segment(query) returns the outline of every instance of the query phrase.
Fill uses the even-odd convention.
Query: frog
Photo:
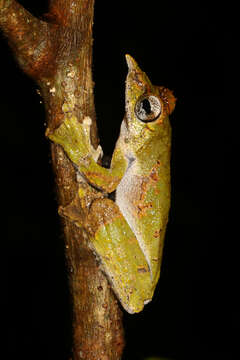
[[[131,314],[141,312],[145,305],[151,301],[160,276],[164,241],[170,206],[171,183],[170,174],[171,142],[171,126],[169,118],[175,107],[176,99],[172,91],[162,86],[156,86],[152,84],[146,73],[142,71],[133,57],[127,54],[126,58],[128,69],[125,91],[125,113],[109,167],[103,167],[100,163],[103,153],[100,145],[95,149],[91,143],[90,136],[92,121],[87,114],[81,119],[77,118],[64,103],[63,108],[64,117],[61,124],[55,129],[47,132],[48,138],[62,148],[76,169],[76,176],[78,183],[78,190],[70,204],[58,207],[60,215],[73,222],[84,230],[89,239],[89,245],[96,257],[100,267],[106,276],[115,294],[126,311]]]

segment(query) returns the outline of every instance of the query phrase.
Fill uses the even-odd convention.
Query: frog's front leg
[[[110,169],[102,168],[96,161],[96,159],[101,152],[101,146],[95,151],[90,142],[90,133],[91,119],[86,116],[81,124],[74,115],[70,117],[66,117],[61,125],[52,133],[47,130],[46,134],[51,140],[63,147],[68,156],[77,167],[79,171],[87,180],[90,183],[94,186],[99,188],[109,193],[115,190],[117,186],[120,182],[127,168],[128,164],[126,159],[120,149],[115,149],[112,160]]]

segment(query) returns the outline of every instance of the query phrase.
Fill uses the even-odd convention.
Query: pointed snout
[[[131,89],[131,93],[127,94],[131,97],[133,96],[136,100],[136,96],[137,92],[139,94],[143,92],[143,90],[146,90],[146,88],[151,89],[152,85],[149,79],[146,74],[142,71],[133,57],[128,54],[125,55],[128,67],[128,72],[126,84],[127,84],[126,89]]]
[[[134,59],[133,57],[128,54],[125,55],[129,71],[136,70],[138,70],[139,72],[140,69],[137,63]]]

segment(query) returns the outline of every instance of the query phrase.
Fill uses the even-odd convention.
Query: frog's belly
[[[138,173],[137,169],[138,163],[134,162],[127,171],[118,186],[116,192],[116,203],[128,224],[135,235],[144,254],[147,255],[143,240],[143,235],[137,224],[139,209],[138,205],[141,200],[143,189],[144,184],[148,181],[147,177],[136,175]]]
[[[167,222],[170,203],[170,192],[169,169],[159,168],[159,171],[162,171],[161,178],[159,172],[153,171],[148,175],[140,175],[143,173],[139,167],[136,160],[129,168],[119,185],[116,192],[116,203],[119,207],[121,212],[135,235],[148,263],[153,280],[159,278],[159,265],[161,261],[164,240],[164,236]]]

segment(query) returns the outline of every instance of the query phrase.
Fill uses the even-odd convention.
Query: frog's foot
[[[74,198],[68,205],[59,207],[58,211],[61,216],[66,218],[72,222],[73,222],[79,227],[86,227],[87,219],[89,212],[90,207],[94,200],[101,198],[103,198],[103,194],[91,187],[83,181],[81,181],[77,192]]]
[[[77,165],[82,162],[86,166],[88,166],[88,162],[92,160],[90,159],[97,161],[102,152],[100,145],[96,150],[91,146],[90,135],[90,128],[92,121],[89,117],[85,117],[82,124],[77,120],[76,116],[71,116],[65,118],[62,124],[52,133],[48,128],[45,135],[50,138],[54,142],[62,146],[70,159]]]
[[[78,195],[78,192],[71,203],[65,206],[59,206],[58,212],[60,216],[66,218],[72,222],[73,222],[79,227],[83,227],[84,221],[85,215],[84,217],[84,212],[82,207],[81,200]]]

